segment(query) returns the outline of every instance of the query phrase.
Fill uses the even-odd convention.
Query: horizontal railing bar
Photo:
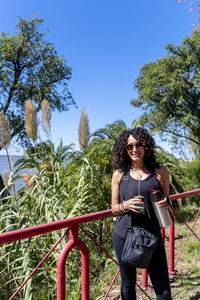
[[[200,189],[195,189],[197,190],[194,190],[186,192],[176,194],[172,195],[170,195],[170,200],[174,200],[182,198],[187,197],[198,194],[200,194]]]
[[[75,217],[58,221],[53,222],[45,224],[38,225],[31,227],[21,229],[8,232],[0,234],[0,244],[8,243],[14,241],[23,239],[42,234],[53,231],[59,230],[68,227],[72,227],[72,226],[97,220],[110,217],[113,215],[111,209],[103,211],[102,211],[89,214]]]
[[[0,244],[8,243],[14,241],[23,239],[42,234],[53,231],[59,230],[64,228],[89,222],[113,216],[112,209],[107,209],[109,210],[106,210],[89,214],[75,217],[58,221],[45,224],[38,225],[31,227],[21,229],[8,232],[0,234]],[[197,194],[200,194],[200,189],[172,195],[170,197],[171,200],[175,200],[181,198]]]

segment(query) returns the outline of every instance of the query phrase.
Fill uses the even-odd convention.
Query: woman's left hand
[[[164,207],[169,209],[169,205],[168,202],[167,197],[163,197],[165,198],[159,201],[158,200],[158,204],[160,207]]]

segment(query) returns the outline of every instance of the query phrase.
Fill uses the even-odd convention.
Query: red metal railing
[[[67,258],[70,251],[75,247],[79,248],[81,252],[82,264],[82,300],[89,300],[89,255],[87,247],[83,241],[78,238],[78,231],[79,225],[85,223],[90,222],[101,219],[107,218],[113,216],[111,209],[102,211],[72,218],[50,223],[40,225],[22,229],[4,233],[0,234],[0,244],[7,243],[27,238],[38,235],[57,230],[69,227],[69,240],[62,250],[60,254],[58,259],[57,270],[57,300],[66,300],[65,289],[65,267]],[[170,270],[173,274],[174,270],[174,222],[170,229],[170,238],[171,236],[170,245],[169,262]],[[170,200],[173,200],[198,194],[200,194],[200,189],[195,190],[170,196]],[[13,295],[10,300],[15,296],[27,281],[27,279]],[[143,270],[143,286],[147,285],[144,279],[148,276],[145,274],[145,270]],[[33,275],[37,268],[42,264],[39,264],[36,268],[31,274]],[[192,228],[185,224],[190,228],[190,233],[193,232]],[[46,255],[47,257],[52,250]],[[54,249],[58,243],[53,247]]]
[[[199,213],[200,215],[200,209],[196,216],[194,221],[192,227],[189,226],[175,208],[174,213],[182,220],[189,229],[190,230],[185,242],[184,243],[176,260],[176,263],[175,260],[175,221],[173,213],[170,210],[170,215],[172,222],[172,224],[169,229],[169,273],[173,275],[174,274],[176,273],[175,268],[176,265],[185,245],[191,233],[193,233],[198,240],[200,241],[199,237],[197,236],[193,230],[193,228],[197,220]],[[198,194],[200,194],[200,189],[197,189],[197,190],[171,195],[170,198],[171,201],[190,196]],[[146,269],[142,269],[142,286],[143,288],[147,288],[148,284],[148,274]],[[165,241],[165,230],[161,228],[161,232],[164,243]]]

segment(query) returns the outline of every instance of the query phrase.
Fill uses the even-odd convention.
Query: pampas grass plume
[[[4,169],[3,174],[3,182],[5,187],[8,186],[9,179],[9,175],[6,169],[5,171]]]
[[[48,132],[46,133],[50,134],[50,126],[51,114],[51,110],[48,100],[44,99],[41,103],[42,117],[42,126],[45,132]]]
[[[32,100],[27,100],[25,103],[25,127],[27,135],[35,142],[37,138],[37,110]]]
[[[85,107],[83,107],[83,108],[79,125],[79,137],[78,135],[79,141],[79,145],[81,149],[85,149],[87,146],[89,141],[90,135],[89,126],[89,122],[87,113]]]
[[[0,148],[2,148],[6,147],[6,145],[10,142],[11,138],[10,130],[9,125],[9,123],[3,111],[1,111],[0,114]]]

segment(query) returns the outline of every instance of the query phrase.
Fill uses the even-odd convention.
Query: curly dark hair
[[[152,172],[154,172],[156,167],[160,166],[159,165],[156,161],[155,146],[155,142],[147,130],[141,127],[137,127],[137,128],[124,131],[115,142],[113,149],[112,155],[114,170],[119,169],[124,172],[127,172],[131,167],[131,160],[127,153],[127,151],[125,147],[127,143],[127,141],[130,135],[131,135],[138,141],[143,143],[145,152],[144,157],[144,164],[147,169]]]

